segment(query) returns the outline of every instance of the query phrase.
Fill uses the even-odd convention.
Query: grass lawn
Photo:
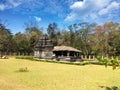
[[[120,70],[112,70],[112,67],[105,68],[104,66],[96,65],[89,65],[81,66],[62,64],[55,63],[41,62],[33,61],[18,59],[11,58],[9,59],[0,59],[0,90],[107,90],[107,88],[112,88],[112,87],[116,86],[116,87],[120,88]],[[27,67],[29,71],[27,72],[18,72],[19,68],[25,68],[23,67]],[[116,90],[118,90],[117,88]],[[109,90],[111,89],[108,89]]]

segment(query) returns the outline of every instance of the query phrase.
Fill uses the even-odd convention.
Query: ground
[[[109,67],[105,68],[104,66],[98,65],[89,65],[81,66],[62,64],[54,63],[42,62],[25,60],[19,59],[11,58],[9,59],[0,59],[0,90],[104,90],[107,88],[111,88],[115,86],[115,87],[120,88],[120,70],[112,70],[112,67]],[[19,68],[24,68],[27,67],[28,71],[29,72],[19,72]]]

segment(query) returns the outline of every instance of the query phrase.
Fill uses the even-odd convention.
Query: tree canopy
[[[48,32],[43,32],[45,31],[41,28],[39,28],[37,24],[32,22],[29,22],[25,24],[25,32],[23,33],[19,32],[13,35],[10,30],[5,27],[4,24],[0,23],[0,51],[3,52],[24,52],[33,53],[35,45],[37,44],[39,39],[42,35],[46,35],[52,40],[54,45],[64,45],[71,46],[80,50],[81,50],[83,55],[101,55],[106,56],[108,55],[119,56],[120,50],[120,24],[115,22],[107,22],[102,25],[98,25],[95,23],[90,23],[84,22],[80,23],[76,23],[68,26],[68,29],[61,29],[59,28],[57,23],[54,22],[49,24],[46,30]]]

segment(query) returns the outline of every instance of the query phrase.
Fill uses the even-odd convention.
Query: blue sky
[[[0,0],[0,19],[3,23],[7,21],[6,27],[10,29],[13,34],[17,33],[18,32],[24,32],[25,26],[24,28],[24,23],[31,21],[34,21],[38,23],[39,27],[44,27],[42,28],[46,29],[49,23],[55,22],[57,23],[59,28],[64,29],[62,28],[67,28],[68,25],[75,23],[85,22],[89,22],[90,23],[95,22],[99,24],[102,24],[108,21],[111,21],[120,23],[120,0]]]

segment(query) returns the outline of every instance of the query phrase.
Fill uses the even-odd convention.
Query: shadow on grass
[[[120,88],[116,86],[109,87],[107,86],[98,86],[101,88],[105,88],[105,90],[120,90]]]
[[[22,73],[27,72],[31,72],[29,70],[23,71],[22,71],[17,70],[13,72],[19,73],[22,72]]]

